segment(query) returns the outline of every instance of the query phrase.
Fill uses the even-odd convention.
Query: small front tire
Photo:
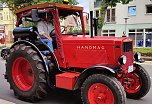
[[[131,73],[129,73],[127,78],[129,81],[127,82],[131,83],[129,85],[124,87],[124,90],[125,88],[127,98],[134,99],[139,99],[145,96],[149,91],[151,86],[151,82],[150,77],[146,70],[141,66],[137,64],[134,64],[134,66],[136,69]]]
[[[113,77],[100,74],[95,74],[90,76],[84,81],[84,82],[81,88],[81,92],[82,100],[84,104],[126,104],[126,98],[124,90],[120,83]]]

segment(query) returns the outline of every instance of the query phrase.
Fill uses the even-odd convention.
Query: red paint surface
[[[27,91],[31,89],[34,83],[34,72],[30,63],[25,58],[21,57],[17,58],[13,63],[12,70],[12,76],[15,84],[19,89],[23,91]]]
[[[83,9],[77,8],[73,9],[73,7],[68,5],[66,6],[61,4],[60,8],[56,7],[55,3],[52,9],[51,5],[44,5],[48,7],[43,8],[41,4],[41,7],[37,9],[42,10],[53,13],[55,32],[57,44],[57,49],[54,53],[57,59],[60,68],[80,68],[86,68],[97,65],[112,65],[115,67],[122,67],[123,71],[127,73],[128,67],[132,65],[133,63],[133,51],[127,52],[123,52],[123,42],[133,42],[130,38],[124,37],[107,37],[97,36],[93,38],[89,38],[91,37],[85,35],[85,30],[83,18]],[[59,10],[62,10],[60,9],[66,10],[70,10],[74,12],[79,12],[82,24],[82,32],[81,36],[73,36],[72,34],[66,35],[62,35],[61,32],[59,18]],[[79,76],[79,73],[73,73],[65,72],[65,73],[57,75],[56,76],[56,83],[57,87],[62,88],[68,89],[72,90],[75,83],[76,78]],[[18,27],[20,23],[21,25],[21,20],[22,16],[27,14],[31,12],[31,8],[24,11],[24,7],[21,11],[16,14],[17,15],[17,19],[16,26]],[[118,60],[121,55],[126,55],[127,59],[127,63],[126,64],[121,66],[118,61]],[[17,73],[17,74],[14,74],[15,76],[19,74],[18,73],[18,71],[14,71],[14,73]],[[33,6],[33,8],[34,8],[39,5],[37,5]],[[115,48],[115,46],[119,46],[119,48]],[[29,88],[27,87],[25,89],[26,91]],[[20,60],[19,62],[17,61],[16,63],[20,63]],[[16,67],[20,67],[18,64]],[[16,84],[19,85],[17,82],[16,80]],[[21,86],[20,88],[24,90]],[[15,66],[13,69],[15,70]],[[20,70],[20,68],[17,69]]]
[[[5,44],[5,30],[0,30],[0,34],[2,34],[2,37],[0,39],[0,44]]]
[[[65,63],[66,67],[70,67],[85,68],[96,65],[105,65],[109,64],[117,66],[121,66],[118,64],[118,60],[121,55],[126,55],[127,57],[127,64],[122,67],[125,69],[129,68],[127,67],[133,64],[133,51],[124,53],[122,51],[122,44],[124,39],[126,39],[126,37],[124,38],[106,37],[96,37],[92,38],[85,36],[87,37],[79,36],[62,36],[64,54],[65,56]],[[57,54],[57,52],[55,52],[55,54],[57,57],[58,61],[60,61],[60,59]],[[120,46],[120,48],[115,48],[116,45]],[[61,64],[60,66],[62,66]]]
[[[134,93],[138,92],[141,88],[142,84],[141,78],[135,73],[129,73],[127,77],[128,82],[126,84],[124,87],[125,91],[129,93]],[[125,79],[124,78],[124,80],[125,80]]]
[[[93,84],[89,89],[88,92],[88,99],[90,103],[91,104],[114,104],[114,96],[112,92],[109,87],[104,84],[98,83]]]
[[[70,72],[66,72],[61,74],[56,75],[56,87],[70,90],[73,90],[75,83],[75,82],[77,78],[80,74],[81,73]]]

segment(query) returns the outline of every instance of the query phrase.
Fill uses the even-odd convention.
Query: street
[[[80,104],[80,98],[74,93],[73,92],[59,89],[55,90],[52,91],[51,89],[47,97],[36,104]],[[11,103],[10,104],[16,103],[14,104],[32,104],[30,103],[21,101],[16,98],[15,97],[12,90],[10,90],[9,85],[5,79],[4,79],[3,75],[5,72],[5,61],[0,58],[0,83],[1,81],[0,90],[0,100],[1,98],[0,102],[1,104],[1,100],[8,101],[8,102],[2,104],[9,104],[9,102],[13,102]],[[135,100],[127,99],[127,104],[152,104],[152,97],[151,99],[152,93],[152,89],[150,89],[150,92],[143,98],[139,100]],[[151,77],[151,81],[152,79],[152,63],[149,62],[147,63],[148,62],[142,64],[142,66],[147,70]]]

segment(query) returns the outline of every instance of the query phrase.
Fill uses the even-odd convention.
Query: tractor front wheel
[[[128,82],[125,84],[124,83],[124,88],[126,92],[126,96],[129,98],[134,99],[139,99],[146,95],[149,91],[150,89],[151,84],[150,77],[146,70],[141,66],[137,64],[134,64],[135,70],[131,73],[128,74],[125,80],[126,81]]]
[[[25,44],[18,44],[20,45],[15,45],[14,48],[10,49],[10,53],[7,59],[6,68],[6,73],[8,77],[8,81],[10,84],[11,89],[13,89],[14,93],[19,99],[32,102],[36,102],[43,98],[44,98],[47,93],[47,88],[46,73],[41,59],[36,51],[32,49],[32,47],[24,45]]]
[[[81,88],[81,92],[82,100],[84,103],[85,104],[126,104],[126,98],[124,90],[120,83],[113,77],[100,74],[96,74],[89,76],[84,82]]]

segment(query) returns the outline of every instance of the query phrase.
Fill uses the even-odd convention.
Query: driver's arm
[[[53,38],[49,37],[49,35],[45,33],[41,34],[46,38],[52,41],[52,39]]]

